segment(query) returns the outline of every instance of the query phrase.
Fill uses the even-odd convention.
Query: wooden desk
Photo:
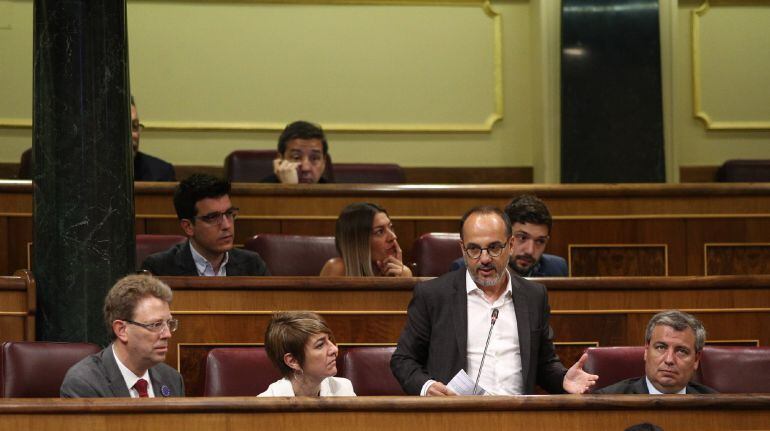
[[[303,309],[315,310],[325,317],[339,343],[343,345],[370,344],[392,345],[396,343],[403,327],[413,287],[420,279],[367,278],[267,277],[163,277],[174,291],[173,314],[182,323],[170,342],[167,362],[181,370],[190,394],[202,394],[203,362],[208,351],[216,346],[253,345],[263,343],[264,332],[273,311]],[[662,309],[676,308],[691,312],[701,319],[709,332],[709,342],[716,344],[747,345],[770,345],[770,276],[722,276],[718,277],[598,278],[570,278],[536,279],[548,287],[552,312],[551,323],[556,334],[557,350],[565,365],[571,365],[586,347],[600,346],[642,345],[645,326],[651,316]]]
[[[242,244],[255,233],[283,233],[313,235],[333,235],[336,217],[344,206],[354,201],[372,201],[384,206],[394,220],[406,261],[410,259],[412,242],[424,232],[456,232],[459,218],[467,209],[480,204],[503,206],[513,197],[523,193],[535,193],[547,203],[556,220],[548,252],[571,258],[576,274],[695,275],[732,273],[770,273],[770,184],[723,184],[534,185],[499,184],[495,185],[310,185],[234,184],[232,201],[241,208],[235,242]],[[0,181],[0,244],[7,244],[7,253],[0,252],[0,274],[8,274],[16,269],[28,267],[28,245],[32,240],[32,190],[31,181]],[[180,230],[172,205],[173,183],[137,183],[135,189],[136,233],[177,234]],[[595,267],[588,263],[598,259],[606,263]],[[749,249],[744,243],[756,243]]]
[[[76,431],[87,430],[133,431],[140,429],[226,430],[231,431],[254,430],[421,430],[511,429],[534,430],[621,430],[635,423],[652,422],[666,430],[770,430],[770,396],[756,395],[676,395],[658,396],[636,395],[606,396],[584,395],[493,397],[458,397],[439,399],[412,397],[302,398],[209,398],[149,399],[0,399],[0,431],[34,430],[39,431]]]
[[[13,276],[0,277],[0,341],[35,341],[35,326],[36,292],[34,279],[28,271],[19,271]]]

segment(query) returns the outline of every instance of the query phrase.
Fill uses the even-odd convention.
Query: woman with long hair
[[[379,276],[412,277],[412,271],[402,263],[402,252],[393,229],[393,225],[385,209],[373,203],[353,203],[344,208],[336,221],[335,242],[340,257],[333,258],[326,262],[320,273],[321,276]]]

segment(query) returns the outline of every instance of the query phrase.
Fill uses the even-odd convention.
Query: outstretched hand
[[[569,393],[576,394],[580,394],[584,393],[595,384],[599,377],[598,375],[589,374],[583,370],[584,364],[587,359],[587,355],[585,352],[579,360],[569,369],[564,378],[563,383],[563,388]]]

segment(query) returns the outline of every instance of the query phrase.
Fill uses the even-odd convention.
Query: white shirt
[[[115,347],[113,343],[112,348],[113,355],[124,380],[128,388],[131,398],[139,398],[139,392],[133,387],[140,378],[146,380],[148,384],[147,392],[149,397],[155,397],[148,369],[142,376],[137,376],[121,362],[115,350]]]
[[[517,322],[513,303],[511,277],[509,273],[505,292],[491,304],[472,279],[470,273],[466,270],[467,313],[468,319],[467,350],[467,374],[475,381],[477,377],[490,326],[492,312],[496,307],[499,311],[497,321],[491,335],[486,357],[479,381],[479,386],[483,387],[489,395],[514,395],[523,393],[523,384],[522,367]]]
[[[347,379],[338,377],[327,377],[321,382],[320,387],[319,396],[356,396],[351,381]],[[259,397],[282,396],[295,396],[292,385],[290,380],[283,378],[271,384],[266,391],[258,395]]]
[[[466,372],[475,383],[489,331],[493,309],[499,308],[498,318],[493,330],[479,382],[479,386],[485,389],[489,395],[511,395],[523,393],[523,376],[517,322],[512,297],[511,277],[509,272],[505,292],[493,303],[488,302],[466,269],[467,317],[468,327],[466,351],[467,367]],[[428,380],[421,389],[421,396],[426,395],[429,387],[436,380]]]
[[[229,259],[229,254],[227,251],[217,273],[214,273],[213,267],[194,247],[192,241],[189,242],[192,256],[199,276],[226,276],[226,265]]]
[[[657,390],[651,382],[647,376],[645,376],[645,379],[649,394],[654,395],[665,395],[665,394]],[[686,394],[686,386],[676,393],[677,394]]]

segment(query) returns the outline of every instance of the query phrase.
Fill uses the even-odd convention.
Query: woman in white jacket
[[[283,376],[283,378],[271,384],[260,396],[355,396],[352,384],[348,379],[333,376],[337,373],[336,361],[339,350],[334,343],[331,331],[321,317],[315,313],[303,311],[275,313],[265,333],[265,342],[266,352]]]

